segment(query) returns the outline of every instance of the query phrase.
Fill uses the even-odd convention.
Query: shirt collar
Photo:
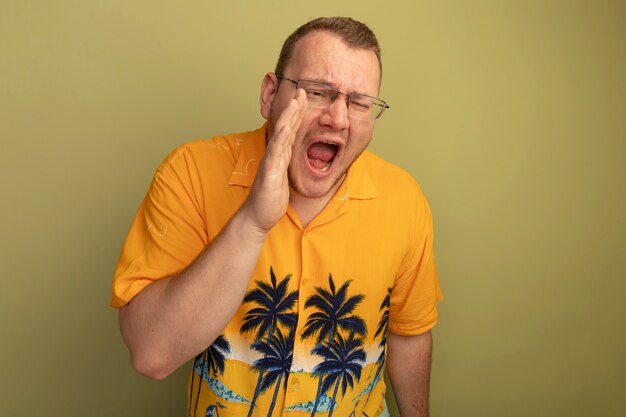
[[[347,197],[354,199],[371,199],[379,197],[378,189],[371,177],[369,167],[367,160],[370,159],[370,152],[365,150],[355,161],[349,169],[346,177],[344,181],[344,186],[340,187],[335,198],[345,198],[347,192]],[[338,195],[342,193],[342,197]]]

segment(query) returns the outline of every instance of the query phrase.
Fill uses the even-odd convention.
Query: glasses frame
[[[381,103],[373,103],[376,105],[380,106],[381,110],[376,117],[371,117],[370,120],[374,121],[379,119],[382,115],[386,109],[391,107],[383,100],[377,97],[370,96],[365,94],[355,92],[351,93],[345,93],[340,91],[335,87],[329,84],[323,82],[301,79],[303,80],[294,80],[287,77],[281,74],[276,74],[276,77],[280,80],[285,80],[290,82],[294,84],[297,89],[300,82],[305,82],[317,84],[327,87],[331,90],[333,90],[337,93],[330,97],[330,102],[329,106],[333,104],[338,96],[342,95],[346,96],[346,105],[349,110],[351,96],[357,95],[370,98],[380,102]]]

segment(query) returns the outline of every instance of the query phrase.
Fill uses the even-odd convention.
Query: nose
[[[331,127],[334,129],[345,129],[349,127],[348,107],[347,96],[341,93],[339,93],[326,109],[322,113],[319,118],[320,124]]]

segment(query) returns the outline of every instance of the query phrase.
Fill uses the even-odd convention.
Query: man
[[[432,328],[438,319],[435,304],[440,297],[432,248],[432,224],[429,208],[416,183],[403,171],[365,150],[371,139],[375,123],[387,106],[378,96],[382,70],[378,41],[366,25],[348,18],[320,18],[303,25],[285,41],[275,72],[264,75],[260,99],[261,114],[269,121],[259,130],[189,143],[175,150],[159,168],[126,240],[113,285],[113,306],[120,308],[120,328],[137,372],[159,380],[165,377],[190,359],[194,359],[188,387],[188,415],[279,416],[372,416],[385,415],[383,367],[385,360],[402,416],[427,416]]]

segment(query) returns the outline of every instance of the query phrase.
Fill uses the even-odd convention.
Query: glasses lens
[[[387,106],[385,102],[377,98],[357,93],[353,93],[348,96],[348,115],[352,118],[362,120],[374,120],[379,118]],[[333,101],[337,98],[339,91],[333,86],[315,81],[299,80],[295,86],[306,91],[308,104],[316,108],[324,109],[331,105]]]
[[[373,98],[366,96],[358,94],[351,94],[349,104],[349,112],[352,117],[364,120],[371,119],[372,117],[372,112],[375,111],[373,103]]]
[[[363,120],[374,120],[380,117],[386,106],[382,100],[369,96],[358,94],[351,94],[350,96],[349,107],[350,115],[355,118]]]
[[[330,86],[318,82],[301,80],[302,81],[298,81],[297,88],[305,90],[308,103],[320,108],[324,108],[331,104],[331,99],[337,95],[337,90]]]

